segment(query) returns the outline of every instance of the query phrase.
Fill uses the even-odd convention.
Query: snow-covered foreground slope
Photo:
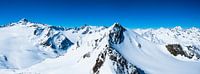
[[[0,35],[4,37],[0,37],[0,54],[1,52],[0,61],[0,73],[3,74],[67,74],[127,74],[183,74],[200,74],[200,64],[199,60],[195,60],[193,59],[189,61],[183,60],[178,57],[180,59],[177,59],[177,56],[185,56],[187,52],[183,53],[181,50],[187,51],[184,44],[186,43],[178,41],[176,44],[182,44],[180,45],[167,45],[170,44],[175,44],[173,43],[169,43],[161,39],[156,39],[162,41],[164,43],[151,41],[150,38],[151,37],[143,35],[149,30],[144,31],[140,30],[134,31],[124,28],[120,24],[116,23],[110,27],[102,27],[88,26],[84,26],[80,28],[67,28],[57,27],[39,24],[31,23],[29,22],[24,25],[17,23],[17,25],[8,26],[0,28]],[[197,50],[194,51],[189,53],[193,53],[196,58]],[[191,50],[195,50],[191,46]],[[152,39],[155,39],[153,36]],[[195,43],[199,43],[198,41]],[[174,54],[176,51],[176,55]]]

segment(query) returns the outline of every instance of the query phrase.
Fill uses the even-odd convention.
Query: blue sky
[[[106,26],[111,26],[114,22],[118,22],[122,24],[124,26],[130,28],[150,28],[169,27],[173,27],[178,25],[183,27],[184,28],[193,27],[191,26],[199,27],[200,29],[200,1],[196,0],[0,0],[0,24],[6,24],[11,22],[15,22],[21,19],[22,18],[26,18],[31,21],[34,22],[42,23],[59,26],[71,27],[75,27],[80,26],[85,24],[101,26],[100,25]]]

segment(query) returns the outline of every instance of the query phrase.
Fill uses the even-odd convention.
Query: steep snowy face
[[[66,51],[68,48],[69,47],[74,44],[61,32],[57,30],[59,29],[55,29],[51,27],[49,27],[42,29],[43,30],[38,29],[39,33],[35,32],[38,33],[35,35],[40,37],[38,39],[39,45],[40,45],[46,48],[50,47],[51,48],[52,48],[54,53],[58,53],[58,54],[62,55],[64,51]],[[35,31],[37,31],[36,29]]]
[[[0,28],[0,64],[1,64],[0,68],[25,68],[40,62],[47,58],[54,57],[64,54],[69,47],[74,44],[68,39],[68,38],[59,31],[55,29],[48,26],[41,24],[33,23],[29,22],[27,19],[23,19],[16,23],[12,23],[8,25],[4,26]]]
[[[106,48],[102,51],[99,54],[97,59],[96,60],[95,64],[92,69],[93,71],[93,73],[97,74],[101,73],[99,74],[103,74],[105,73],[105,69],[109,69],[112,71],[109,73],[114,74],[138,74],[136,73],[140,74],[144,74],[144,72],[131,63],[126,60],[122,55],[113,48],[112,47],[108,47]],[[111,67],[107,68],[105,67],[109,65],[109,66]]]
[[[171,54],[179,59],[182,58],[184,58],[188,60],[194,61],[198,61],[200,57],[200,39],[200,31],[199,29],[194,27],[187,29],[183,29],[179,26],[177,26],[177,27],[169,29],[165,28],[155,29],[144,29],[146,30],[139,29],[133,31],[135,31],[141,35],[145,38],[152,42],[156,43],[160,45],[164,45]]]
[[[126,29],[122,27],[119,23],[116,23],[107,29],[109,30],[106,32],[106,36],[103,36],[108,39],[108,42],[105,43],[107,43],[103,49],[101,49],[100,53],[99,53],[94,66],[93,67],[93,73],[97,74],[101,73],[100,74],[108,73],[104,71],[106,70],[104,69],[108,69],[111,71],[108,71],[112,74],[114,73],[115,74],[144,74],[144,72],[128,61],[115,49],[113,45],[119,44],[123,42],[124,41],[124,37],[123,32],[127,30]],[[107,68],[106,67],[106,66],[111,66]]]
[[[123,31],[125,31],[125,29],[119,24],[114,24],[114,25],[108,28],[90,34],[86,34],[74,45],[76,45],[74,49],[73,47],[71,51],[70,49],[66,55],[71,55],[72,52],[76,53],[80,56],[75,58],[80,58],[82,59],[77,59],[78,61],[79,62],[74,65],[78,65],[79,68],[76,68],[76,70],[81,70],[81,71],[77,72],[71,72],[74,73],[82,73],[89,74],[87,73],[100,74],[130,74],[143,72],[141,70],[137,68],[137,67],[126,60],[116,49],[112,48],[112,44],[115,43],[121,43],[123,40]],[[86,62],[91,62],[87,64],[85,64],[83,64]],[[82,69],[83,66],[85,71],[82,71]],[[72,61],[77,61],[75,60],[69,60]],[[75,56],[70,56],[71,58]],[[113,36],[115,37],[110,37]],[[113,42],[110,42],[111,41]],[[86,66],[87,65],[87,68]]]

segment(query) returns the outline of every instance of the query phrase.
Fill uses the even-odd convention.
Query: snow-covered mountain
[[[171,53],[179,59],[180,58],[182,60],[199,61],[200,57],[200,29],[198,28],[193,27],[188,29],[183,29],[179,26],[174,27],[176,28],[169,28],[171,29],[166,28],[152,29],[135,29],[134,31],[141,35],[146,39],[154,43],[162,45],[165,45]],[[177,50],[174,50],[175,49]]]
[[[19,22],[8,25],[1,28],[0,29],[0,36],[1,34],[0,41],[1,41],[0,44],[0,68],[15,69],[28,67],[32,65],[40,62],[47,58],[54,58],[65,53],[68,47],[69,47],[74,44],[60,31],[53,27],[40,24],[32,23],[29,22],[25,19],[23,19],[19,21]]]
[[[18,22],[5,25],[0,27],[0,74],[147,74],[200,74],[199,46],[200,42],[197,40],[200,40],[200,31],[198,28],[184,29],[177,27],[173,29],[167,29],[163,28],[159,29],[140,29],[130,30],[122,26],[118,23],[114,23],[112,26],[108,27],[100,26],[101,27],[93,26],[83,26],[79,28],[66,28],[36,23],[30,23],[27,19],[23,19]]]

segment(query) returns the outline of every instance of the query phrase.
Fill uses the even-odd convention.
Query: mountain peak
[[[19,20],[19,22],[27,22],[29,21],[25,18],[21,18],[23,19]]]
[[[181,26],[177,26],[172,29],[181,30],[182,30],[182,27]]]
[[[26,18],[22,18],[21,21],[20,19],[18,23],[22,23],[20,24],[25,25],[28,21]]]
[[[110,37],[109,42],[111,42],[111,44],[121,44],[119,43],[123,42],[124,39],[123,32],[127,30],[118,23],[114,23],[110,28],[110,32],[109,37],[109,39]]]
[[[189,28],[191,30],[195,30],[195,31],[199,30],[199,28],[193,27]]]
[[[120,31],[118,30],[125,31],[126,29],[124,27],[117,22],[118,23],[115,23],[109,28],[114,31]]]

